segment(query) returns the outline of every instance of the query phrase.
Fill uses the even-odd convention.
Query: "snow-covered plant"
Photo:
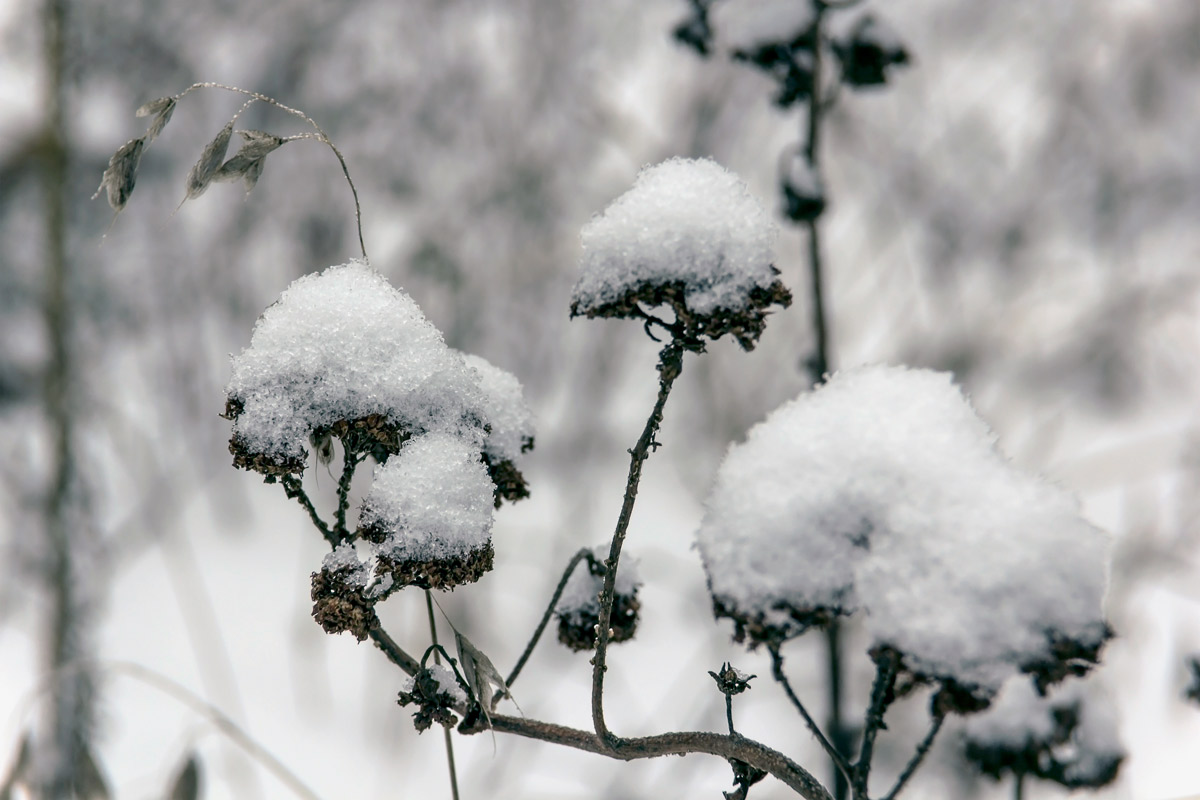
[[[1008,773],[1018,785],[1029,777],[1055,782],[1070,789],[1104,787],[1115,779],[1125,754],[1118,738],[1111,700],[1097,686],[1096,682],[1072,680],[1043,695],[1026,681],[1014,680],[1007,683],[990,709],[967,720],[963,736],[965,755],[984,773],[998,780]]]
[[[245,350],[235,357],[225,400],[234,466],[258,473],[296,500],[331,548],[312,576],[313,617],[327,631],[371,640],[409,679],[399,693],[401,705],[415,705],[418,731],[440,723],[450,751],[452,727],[465,736],[490,729],[625,760],[706,752],[730,763],[738,799],[769,774],[809,800],[831,800],[831,792],[797,761],[735,730],[732,703],[754,679],[727,662],[713,676],[726,707],[727,731],[676,731],[631,738],[612,732],[604,714],[610,646],[635,635],[641,582],[624,548],[645,462],[658,447],[665,406],[686,362],[726,335],[750,351],[762,336],[770,312],[792,300],[773,263],[775,225],[741,179],[711,160],[675,159],[642,170],[631,187],[583,229],[583,258],[571,301],[572,316],[633,318],[659,346],[656,398],[631,455],[622,504],[610,541],[574,554],[530,639],[507,676],[453,624],[456,659],[439,644],[432,591],[465,590],[493,566],[492,520],[496,510],[529,494],[517,461],[533,444],[532,418],[517,379],[482,360],[453,351],[412,300],[362,258],[301,277],[262,313]],[[1064,493],[1015,470],[996,450],[993,437],[947,374],[871,366],[843,372],[774,412],[726,455],[696,538],[717,616],[733,619],[736,639],[770,650],[773,678],[837,766],[857,800],[868,800],[875,744],[891,704],[922,686],[932,686],[931,729],[884,797],[898,796],[923,759],[947,715],[987,709],[1002,684],[1023,680],[1040,692],[1066,676],[1087,673],[1110,634],[1101,610],[1108,551],[1106,536],[1084,521]],[[856,757],[835,746],[808,713],[786,676],[781,648],[786,641],[854,614],[866,620],[869,656],[877,668]],[[591,660],[591,731],[498,711],[553,616],[567,647],[594,650]],[[411,586],[424,598],[432,641],[417,659],[384,628],[375,607]],[[223,158],[237,115],[203,152],[186,185],[189,198],[220,175],[259,176],[267,149]],[[143,146],[115,155],[103,182],[116,211],[126,204]],[[321,513],[302,478],[315,465],[328,466],[341,451],[332,519]],[[359,465],[372,461],[371,485],[354,509],[351,486]],[[181,95],[153,106],[155,136]],[[772,46],[803,49],[802,31]],[[283,138],[253,132],[246,145]]]

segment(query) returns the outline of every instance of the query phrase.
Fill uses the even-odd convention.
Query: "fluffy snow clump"
[[[272,474],[303,471],[307,443],[312,432],[333,429],[339,435],[358,427],[394,452],[404,434],[443,430],[482,441],[485,424],[484,399],[477,376],[425,318],[412,299],[363,262],[356,261],[296,280],[257,322],[250,346],[234,359],[232,378],[227,388],[227,415],[234,420],[231,447],[238,465]]]
[[[782,406],[751,430],[745,443],[731,446],[719,471],[697,539],[717,614],[734,619],[739,639],[747,635],[755,642],[777,643],[838,616],[861,612],[874,647],[889,647],[901,655],[903,668],[919,679],[937,680],[959,698],[960,707],[982,707],[1008,677],[1024,670],[1044,684],[1086,669],[1109,634],[1101,609],[1106,580],[1109,537],[1081,518],[1071,496],[1014,468],[995,449],[993,436],[946,373],[890,367],[869,367],[840,372],[818,389]]]
[[[772,304],[788,305],[791,298],[772,264],[776,228],[770,217],[738,177],[711,160],[675,158],[640,171],[633,187],[583,228],[581,273],[572,295],[572,315],[641,318],[639,303],[650,307],[668,303],[689,334],[715,338],[731,332],[747,350],[753,347],[765,324],[765,309]]]

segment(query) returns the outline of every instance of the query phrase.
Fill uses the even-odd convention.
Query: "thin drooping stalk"
[[[353,195],[355,210],[355,217],[360,248],[364,260],[369,260],[363,237],[361,207],[356,187],[350,175],[344,156],[321,127],[310,117],[302,111],[286,105],[266,95],[232,86],[214,82],[197,82],[175,96],[176,101],[194,90],[210,88],[225,90],[241,94],[271,105],[287,113],[302,119],[313,127],[319,140],[330,148],[337,158]]]
[[[446,751],[451,791],[453,800],[459,800],[459,794],[452,738],[449,728],[443,727],[444,742]],[[430,590],[426,589],[425,594],[426,604],[435,664],[441,665],[440,648],[437,635],[436,621],[433,609],[433,598]]]
[[[852,770],[847,758],[825,735],[794,691],[783,670],[783,659],[776,646],[771,648],[773,677],[783,688],[789,699],[805,721],[808,727],[832,761],[839,776],[845,781],[850,781]]]
[[[592,714],[596,735],[614,751],[620,741],[606,728],[603,709],[603,686],[612,615],[615,598],[615,585],[620,556],[630,521],[640,482],[642,467],[652,447],[658,445],[654,438],[661,424],[664,408],[673,384],[681,372],[684,346],[678,339],[673,339],[660,353],[658,366],[659,378],[659,391],[654,407],[635,446],[630,452],[631,460],[622,506],[605,565],[604,582],[600,597],[600,610],[597,628],[596,652],[593,661]]]
[[[940,730],[945,719],[945,714],[937,714],[934,718],[930,729],[901,773],[891,791],[885,796],[884,800],[894,800],[899,794],[920,765],[931,748],[935,738]]]
[[[571,576],[580,562],[586,559],[590,561],[594,559],[592,552],[589,548],[582,548],[570,560],[561,577],[541,619],[519,659],[506,680],[507,686],[511,688],[530,656],[549,622]]]

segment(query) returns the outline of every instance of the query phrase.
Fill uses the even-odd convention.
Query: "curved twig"
[[[783,688],[790,701],[800,714],[808,727],[849,785],[852,781],[853,770],[843,753],[838,750],[825,735],[794,691],[783,670],[783,659],[777,647],[771,647],[770,652],[772,663],[773,677]]]

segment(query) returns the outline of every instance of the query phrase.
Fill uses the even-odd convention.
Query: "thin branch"
[[[336,514],[336,521],[333,532],[339,542],[349,538],[349,532],[346,526],[346,516],[349,504],[349,494],[353,477],[357,467],[365,459],[366,455],[357,453],[347,444],[347,440],[343,438],[343,466],[337,489],[338,503]]]
[[[519,717],[492,715],[492,727],[495,731],[522,736],[627,761],[671,755],[702,753],[717,756],[725,760],[738,759],[765,771],[780,780],[807,800],[833,800],[827,790],[805,769],[779,752],[744,737],[706,732],[672,732],[654,736],[625,739],[604,739],[591,732]]]
[[[732,709],[732,695],[728,693],[724,693],[725,701],[727,722],[729,734],[733,737],[737,735],[734,728]]]
[[[885,727],[884,716],[888,707],[894,699],[894,690],[898,664],[895,652],[885,648],[876,654],[875,658],[877,669],[872,688],[870,704],[866,712],[864,730],[858,759],[854,765],[853,789],[855,797],[865,799],[868,795],[868,782],[875,740],[879,731]]]
[[[783,670],[783,659],[776,646],[770,649],[772,661],[773,677],[783,688],[789,699],[799,712],[811,731],[833,762],[837,770],[848,782],[852,780],[852,769],[844,754],[835,747],[825,735],[805,707],[792,688]]]
[[[452,738],[449,728],[443,726],[444,742],[446,751],[451,791],[453,800],[459,800],[459,793]],[[426,588],[425,593],[426,604],[432,644],[432,648],[435,664],[441,665],[441,658],[439,653],[442,649],[439,644],[437,634],[436,621],[433,609],[433,599],[430,590]]]
[[[519,659],[507,678],[506,683],[510,688],[513,684],[531,655],[541,636],[553,615],[555,609],[570,578],[580,561],[587,559],[591,561],[595,559],[590,548],[581,548],[569,561],[540,621]]]
[[[368,634],[377,647],[387,656],[390,661],[409,675],[416,675],[421,669],[420,663],[405,651],[392,639],[388,633],[381,628],[375,628]]]
[[[665,405],[673,384],[681,372],[684,344],[674,338],[660,353],[658,366],[659,376],[659,391],[654,407],[634,448],[630,450],[631,462],[622,506],[605,565],[604,582],[600,597],[600,608],[595,655],[593,659],[592,715],[596,733],[602,741],[615,749],[619,740],[607,729],[603,711],[603,686],[612,615],[615,598],[615,585],[620,555],[631,517],[641,477],[642,467],[652,447],[656,447],[655,436],[661,423]]]
[[[901,773],[891,791],[885,796],[884,800],[894,800],[920,765],[931,748],[935,738],[940,730],[945,719],[945,714],[938,714],[933,719],[931,727],[926,736],[918,746],[914,754]]]
[[[214,82],[197,82],[175,96],[176,101],[194,90],[209,88],[226,90],[244,95],[269,104],[285,112],[298,117],[311,125],[317,133],[319,140],[330,148],[337,158],[352,192],[355,206],[355,217],[360,248],[364,260],[369,260],[363,238],[361,209],[358,192],[349,172],[344,156],[317,122],[300,110],[288,106],[268,96],[241,88]]]
[[[307,494],[302,487],[302,478],[290,474],[286,474],[280,477],[280,482],[284,489],[287,497],[297,499],[300,504],[307,512],[314,525],[332,547],[336,547],[340,542],[338,538],[321,518]]]

